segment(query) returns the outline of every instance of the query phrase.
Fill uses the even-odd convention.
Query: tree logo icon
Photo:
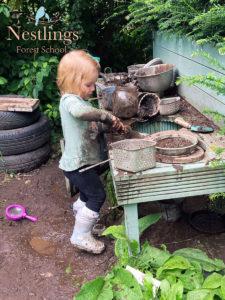
[[[35,17],[35,25],[36,27],[39,23],[39,20],[43,17],[45,17],[48,21],[49,23],[51,20],[49,16],[46,11],[46,10],[42,5],[37,11]]]

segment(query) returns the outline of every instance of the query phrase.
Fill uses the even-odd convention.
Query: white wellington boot
[[[70,239],[71,243],[78,248],[86,251],[91,253],[98,254],[102,253],[104,251],[105,247],[104,243],[94,238],[91,232],[93,227],[96,222],[98,218],[99,214],[89,209],[85,206],[83,208],[79,209],[76,215],[76,219],[75,224],[72,235]]]
[[[85,202],[81,201],[80,197],[76,198],[78,199],[73,203],[73,212],[75,217],[79,209],[83,208],[85,206]]]

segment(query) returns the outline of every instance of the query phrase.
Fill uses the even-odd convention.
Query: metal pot
[[[118,117],[121,118],[130,118],[137,114],[138,108],[138,91],[136,87],[136,86],[129,84],[131,85],[124,86],[120,86],[116,87],[116,89],[113,95],[113,114]]]
[[[136,71],[140,70],[139,69],[144,67],[144,64],[133,64],[135,65],[131,65],[127,67],[128,73],[130,75],[134,75]]]
[[[159,93],[160,95],[172,85],[174,78],[173,71],[174,65],[172,64],[159,64],[161,65],[157,65],[147,68],[143,68],[139,69],[136,73],[137,80],[140,87],[143,91]]]

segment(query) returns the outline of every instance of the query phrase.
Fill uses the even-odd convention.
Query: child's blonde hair
[[[57,84],[61,94],[66,93],[73,93],[79,95],[81,94],[81,86],[82,80],[89,80],[89,78],[92,78],[92,73],[96,71],[98,72],[100,71],[100,67],[99,63],[92,58],[86,51],[82,50],[73,50],[64,55],[61,60],[58,66],[57,80]]]

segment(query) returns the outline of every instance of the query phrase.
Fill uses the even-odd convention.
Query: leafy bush
[[[147,45],[151,45],[151,39],[150,34],[146,40],[137,38],[138,34],[134,36],[122,30],[124,26],[127,22],[125,18],[128,13],[128,7],[131,3],[131,0],[122,0],[118,1],[114,0],[109,0],[105,1],[101,0],[97,0],[93,1],[89,0],[82,1],[82,0],[71,1],[70,23],[79,22],[82,29],[82,36],[83,48],[88,49],[91,53],[95,54],[101,58],[102,69],[109,66],[115,71],[127,70],[126,67],[131,64],[144,61],[150,57],[151,53],[146,49]]]
[[[223,0],[218,1],[209,0],[205,1],[197,0],[183,0],[179,1],[171,0],[133,0],[133,2],[129,7],[129,14],[127,17],[129,20],[128,24],[125,26],[128,31],[135,32],[139,28],[143,34],[151,28],[151,30],[158,30],[169,33],[189,36],[199,44],[202,44],[206,42],[210,42],[216,44],[218,48],[220,48],[221,53],[225,51],[225,42],[224,38],[225,32],[225,9]]]
[[[218,94],[225,95],[225,79],[224,77],[220,77],[216,75],[213,73],[209,73],[204,75],[182,76],[177,82],[178,84],[183,82],[184,83],[191,85],[198,84],[206,87],[209,88],[214,91]],[[192,54],[193,57],[200,56],[206,59],[211,65],[215,67],[219,70],[225,71],[225,65],[222,64],[208,53],[204,51],[197,51]]]
[[[34,15],[38,8],[42,5],[42,1],[22,1],[4,0],[0,5],[0,58],[1,62],[0,69],[0,94],[8,94],[13,93],[38,98],[40,98],[41,108],[57,127],[60,123],[59,120],[58,103],[60,96],[56,84],[56,70],[58,62],[63,54],[56,54],[38,53],[28,54],[16,53],[16,46],[33,48],[42,46],[60,48],[62,47],[62,41],[31,40],[27,41],[14,39],[7,40],[8,33],[7,26],[14,26],[19,25],[25,31],[32,31],[41,28],[41,24],[36,27],[34,23]],[[121,31],[122,27],[126,22],[125,17],[128,12],[127,8],[131,0],[124,0],[120,1],[112,0],[77,1],[67,0],[57,0],[53,2],[46,2],[44,5],[51,18],[56,18],[56,13],[58,14],[57,21],[53,25],[49,25],[49,30],[72,31],[77,30],[79,38],[78,41],[73,41],[67,46],[67,50],[78,48],[87,49],[90,53],[95,54],[101,57],[102,69],[106,66],[111,66],[114,71],[125,69],[127,65],[143,60],[144,55],[142,49],[144,48],[141,42],[137,41],[126,33]]]

